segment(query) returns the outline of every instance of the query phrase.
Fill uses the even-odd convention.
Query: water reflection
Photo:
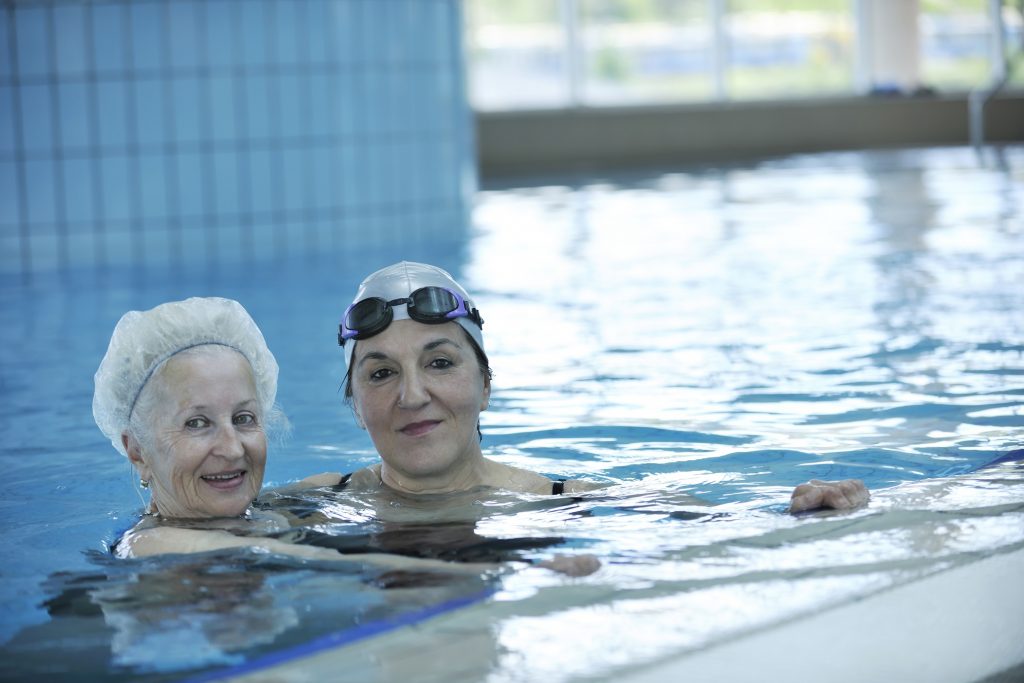
[[[1014,465],[970,473],[1020,441],[1024,307],[1024,255],[1019,152],[1007,170],[977,170],[953,150],[894,155],[820,155],[725,169],[674,171],[483,193],[470,243],[399,255],[440,263],[479,294],[495,376],[491,408],[483,416],[484,450],[504,462],[558,476],[585,476],[610,485],[597,495],[548,507],[524,499],[477,506],[431,531],[347,497],[321,501],[331,542],[402,549],[424,534],[441,553],[504,539],[565,539],[557,546],[514,548],[518,560],[560,551],[595,553],[606,563],[599,574],[576,582],[515,563],[493,601],[423,627],[375,636],[316,668],[324,679],[377,680],[530,680],[609,675],[674,650],[696,648],[983,556],[1020,550],[1024,477]],[[376,460],[371,443],[352,421],[337,392],[342,362],[331,340],[340,310],[339,293],[353,291],[360,274],[397,258],[393,252],[360,253],[213,275],[148,273],[139,281],[96,278],[69,287],[37,281],[31,289],[3,290],[1,362],[5,400],[2,499],[17,512],[3,536],[17,559],[1,567],[7,610],[0,649],[0,678],[57,677],[57,667],[74,660],[78,676],[137,679],[165,675],[142,667],[143,652],[172,677],[271,651],[488,588],[472,581],[416,587],[417,578],[280,563],[270,558],[217,558],[206,568],[185,562],[112,564],[78,555],[129,526],[138,509],[125,463],[116,459],[89,420],[90,380],[110,327],[123,310],[203,292],[240,299],[260,322],[282,365],[281,403],[295,424],[291,440],[276,445],[267,480],[276,485],[319,471],[350,471]],[[867,478],[875,492],[870,507],[850,515],[791,517],[781,513],[791,486],[806,478]],[[692,504],[691,494],[720,504],[710,509]],[[423,651],[445,666],[425,667]]]
[[[148,559],[144,561],[120,561],[98,554],[91,555],[92,572],[57,572],[43,582],[47,622],[23,629],[0,648],[0,672],[5,680],[39,678],[50,680],[180,680],[184,674],[218,670],[331,635],[339,643],[372,635],[359,632],[382,620],[402,619],[455,599],[478,599],[490,589],[481,576],[435,572],[371,570],[356,563],[326,567],[251,553],[225,553]],[[54,643],[60,642],[61,657],[54,659]]]
[[[673,429],[749,438],[758,447],[831,452],[870,447],[923,448],[936,455],[942,448],[931,432],[950,434],[972,419],[959,410],[942,415],[943,405],[973,403],[1007,383],[1019,354],[1021,293],[1022,227],[1012,210],[1021,201],[1013,170],[968,169],[969,155],[925,151],[803,157],[739,168],[577,181],[575,185],[485,192],[476,215],[479,230],[466,266],[488,312],[488,341],[498,376],[485,424],[507,434],[545,424],[658,424]],[[1017,418],[985,433],[993,448],[1012,448],[1015,442],[1008,428]],[[895,406],[912,407],[930,419],[876,413]]]
[[[455,654],[459,643],[467,645],[450,668],[439,664],[415,675],[417,680],[442,681],[466,671],[473,678],[574,680],[580,677],[615,677],[666,654],[691,652],[786,621],[802,619],[832,607],[978,560],[978,556],[1018,551],[1024,547],[1024,467],[1013,459],[978,472],[923,481],[878,491],[870,507],[851,514],[820,513],[796,518],[740,501],[707,508],[673,495],[689,489],[665,474],[551,504],[513,495],[488,507],[461,507],[462,525],[439,524],[442,537],[456,527],[473,536],[512,539],[564,535],[570,547],[583,547],[605,559],[604,569],[586,580],[570,580],[526,569],[503,575],[500,590],[485,610],[466,610],[423,633],[402,633],[327,661],[388,653],[374,670],[386,680],[400,680],[414,671],[420,650]],[[325,671],[323,663],[312,662],[315,671]]]

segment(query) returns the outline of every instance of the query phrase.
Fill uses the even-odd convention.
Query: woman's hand
[[[867,488],[861,480],[851,479],[831,482],[816,480],[797,486],[792,495],[789,512],[793,513],[820,508],[843,509],[851,509],[862,505],[867,502],[869,495]]]
[[[588,554],[576,555],[564,555],[558,554],[549,559],[537,562],[535,566],[541,567],[573,577],[586,576],[595,572],[601,565],[600,561],[593,555]]]

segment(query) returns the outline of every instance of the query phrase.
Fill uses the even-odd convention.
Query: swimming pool
[[[1008,637],[1024,631],[1020,593],[994,580],[1024,568],[1024,469],[1015,461],[975,470],[1024,444],[1024,148],[1014,147],[994,167],[980,168],[968,149],[944,149],[802,156],[726,168],[662,170],[609,177],[534,179],[481,191],[468,239],[410,250],[324,254],[310,259],[205,268],[206,260],[170,271],[79,271],[4,283],[0,359],[4,390],[2,503],[5,509],[0,660],[4,679],[68,670],[53,648],[110,680],[241,674],[246,663],[287,651],[273,677],[328,671],[338,680],[420,680],[540,680],[617,679],[807,622],[895,590],[1000,560],[1010,563],[986,574],[1004,600],[980,616]],[[490,538],[564,536],[564,551],[597,553],[606,566],[588,579],[570,581],[532,568],[493,578],[387,576],[358,566],[334,571],[262,557],[224,557],[200,567],[181,560],[124,565],[104,558],[103,546],[134,521],[140,507],[127,464],[106,444],[91,420],[92,375],[121,312],[191,295],[221,295],[240,299],[260,324],[282,367],[279,401],[292,421],[292,433],[272,450],[266,482],[276,485],[323,469],[347,471],[374,460],[369,440],[353,423],[337,392],[343,362],[332,338],[343,299],[368,271],[400,258],[429,261],[450,269],[479,299],[495,380],[490,410],[483,414],[484,451],[507,462],[556,475],[590,477],[612,485],[600,494],[555,505],[519,498],[470,507],[474,532]],[[850,514],[791,517],[782,513],[790,487],[808,478],[863,477],[874,490],[870,507]],[[920,671],[968,681],[1024,661],[1019,639],[974,668],[957,668],[964,656],[922,662]],[[366,523],[354,498],[337,515],[353,527]],[[710,511],[678,501],[683,492],[720,504]],[[301,645],[342,633],[315,652]],[[918,632],[899,647],[915,648],[928,638]],[[405,654],[430,650],[429,661]]]

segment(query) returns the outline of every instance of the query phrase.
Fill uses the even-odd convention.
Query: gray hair
[[[230,299],[197,297],[181,301],[169,302],[146,311],[131,311],[122,316],[115,328],[107,351],[95,375],[93,414],[98,427],[122,455],[127,455],[120,436],[129,431],[138,438],[146,436],[146,427],[133,417],[138,412],[148,417],[152,409],[146,396],[156,392],[144,392],[148,383],[171,357],[194,348],[212,345],[231,348],[245,357],[251,367],[263,423],[283,421],[283,416],[274,407],[277,387],[278,365],[257,325],[239,303]]]

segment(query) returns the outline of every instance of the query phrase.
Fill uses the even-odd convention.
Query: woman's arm
[[[310,560],[325,560],[331,562],[360,562],[390,569],[440,569],[447,571],[474,573],[496,569],[499,565],[480,562],[448,562],[426,558],[380,553],[360,553],[342,554],[333,549],[309,546],[261,537],[244,537],[214,529],[179,528],[172,526],[160,526],[126,534],[118,549],[122,557],[145,557],[154,555],[200,553],[233,548],[252,548],[272,553]]]
[[[578,479],[570,479],[565,481],[563,492],[566,494],[587,492],[607,487],[607,484]]]
[[[817,509],[833,509],[840,510],[857,508],[865,504],[870,498],[868,490],[861,480],[850,479],[839,481],[828,481],[812,480],[795,488],[791,497],[790,514]],[[665,504],[714,507],[715,503],[678,491],[665,491],[658,500],[658,504]],[[567,494],[606,488],[606,484],[597,483],[584,480],[566,480],[563,492]],[[631,509],[627,506],[621,509]]]
[[[128,532],[118,544],[118,556],[125,558],[135,558],[166,554],[187,554],[246,547],[259,548],[272,552],[308,559],[340,559],[339,553],[331,549],[288,543],[277,539],[261,537],[243,537],[219,530],[187,529],[163,526]]]
[[[251,548],[264,550],[268,552],[305,559],[325,561],[345,561],[366,563],[390,569],[428,570],[437,569],[452,572],[480,573],[498,568],[499,565],[486,563],[455,563],[438,560],[380,553],[364,553],[342,554],[333,549],[285,542],[278,539],[262,537],[242,537],[224,531],[157,527],[126,535],[119,546],[119,552],[123,551],[122,557],[142,557],[163,554],[188,554],[235,548]]]
[[[436,570],[451,573],[479,574],[500,569],[502,565],[493,563],[464,563],[381,553],[365,553],[341,554],[334,549],[290,543],[273,538],[236,536],[224,531],[157,527],[126,534],[118,547],[118,555],[123,558],[134,558],[165,554],[187,554],[235,548],[251,548],[309,560],[358,562],[393,570]],[[538,566],[571,576],[582,576],[595,572],[600,564],[596,557],[589,555],[576,556],[556,556],[550,560],[539,562]]]

